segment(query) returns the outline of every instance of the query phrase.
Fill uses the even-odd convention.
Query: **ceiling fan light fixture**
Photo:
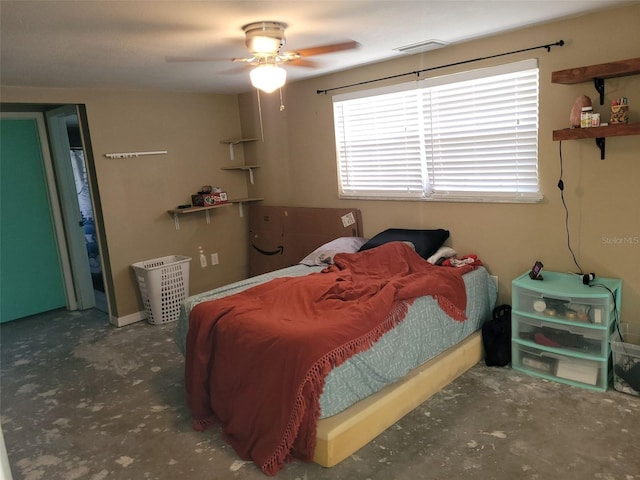
[[[247,43],[248,48],[252,53],[257,54],[269,54],[271,55],[278,52],[281,47],[281,42],[279,39],[267,36],[256,36],[248,39]]]
[[[286,70],[274,64],[260,64],[250,72],[250,78],[253,86],[267,93],[271,93],[277,89],[281,88],[286,83]]]
[[[252,54],[259,55],[276,55],[286,42],[284,32],[287,25],[281,22],[267,21],[261,21],[248,24],[242,27],[245,33],[246,38],[245,43],[248,49]]]

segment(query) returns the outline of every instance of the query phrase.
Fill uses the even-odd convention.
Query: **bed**
[[[214,314],[215,308],[226,309],[238,298],[244,306],[271,292],[294,292],[297,284],[306,284],[313,278],[326,283],[321,288],[341,283],[329,276],[355,272],[367,257],[365,277],[376,276],[385,258],[394,258],[393,264],[418,264],[420,278],[428,278],[426,274],[458,277],[451,284],[462,288],[464,303],[448,288],[429,295],[391,301],[392,310],[400,308],[402,314],[385,312],[380,322],[365,327],[356,335],[366,347],[355,347],[346,355],[333,356],[321,363],[300,361],[302,371],[322,370],[321,381],[312,380],[298,383],[315,392],[314,401],[294,394],[291,401],[297,406],[292,410],[307,412],[294,414],[285,409],[284,418],[295,418],[299,423],[292,429],[302,440],[291,438],[275,443],[277,452],[265,454],[253,438],[245,449],[234,444],[237,433],[232,422],[225,422],[225,437],[243,458],[252,458],[266,474],[274,475],[291,457],[314,461],[329,468],[347,457],[481,359],[482,349],[478,330],[491,313],[496,297],[495,286],[481,262],[475,260],[458,268],[432,266],[416,251],[425,252],[419,240],[412,239],[418,246],[401,242],[388,234],[378,246],[372,238],[374,247],[359,253],[350,253],[366,247],[365,239],[342,237],[320,247],[296,264],[190,297],[184,302],[176,330],[176,341],[182,352],[195,351],[200,329],[208,343],[214,333],[219,336],[229,327],[189,327],[190,319],[204,325],[203,319],[214,315],[228,320],[229,316]],[[211,378],[193,380],[193,363],[187,355],[186,373],[189,397],[195,397],[193,383],[198,390]],[[240,387],[235,380],[226,378],[215,383],[217,392],[227,392]],[[219,344],[215,344],[218,364],[229,361],[237,346],[228,352]],[[215,402],[209,396],[203,400],[188,398],[194,413]],[[204,414],[194,414],[194,428],[205,429],[210,421]],[[233,361],[234,369],[246,357],[250,363],[255,347]],[[225,413],[218,415],[228,407],[219,405],[213,419],[227,418]],[[435,283],[443,285],[450,281],[443,279],[425,283],[425,287],[434,288]],[[416,276],[410,282],[400,283],[413,292]],[[240,322],[246,312],[240,311],[231,324]],[[301,397],[308,406],[307,410],[297,408]],[[268,375],[272,369],[260,374],[256,384]],[[214,356],[202,361],[209,369]],[[241,397],[230,403],[243,405]],[[339,337],[338,344],[347,344]],[[274,364],[281,360],[275,355]],[[283,364],[297,363],[283,360]],[[399,230],[401,236],[408,231]],[[349,345],[359,345],[350,340]]]

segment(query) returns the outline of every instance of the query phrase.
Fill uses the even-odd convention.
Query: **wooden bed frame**
[[[401,380],[362,400],[336,415],[319,421],[317,427],[316,444],[313,461],[325,467],[331,467],[348,457],[418,406],[480,361],[483,357],[483,349],[480,331],[476,331],[460,343],[452,347],[415,369]]]

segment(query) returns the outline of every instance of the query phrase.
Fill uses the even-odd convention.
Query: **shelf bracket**
[[[254,169],[250,168],[248,170],[249,172],[250,182],[253,186],[254,182],[254,177],[253,170]]]
[[[600,96],[600,105],[604,105],[605,86],[605,82],[603,78],[593,78],[595,90],[596,89]]]
[[[605,137],[596,137],[595,140],[596,144],[599,148],[601,153],[600,159],[603,160],[605,159]]]
[[[173,214],[174,220],[175,229],[176,231],[180,230],[180,225],[179,218],[177,213],[175,213]]]
[[[238,204],[239,210],[239,217],[244,217],[243,202],[239,202]]]

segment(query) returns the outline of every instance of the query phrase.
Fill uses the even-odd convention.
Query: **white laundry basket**
[[[179,318],[182,301],[189,295],[189,271],[191,258],[186,256],[173,255],[139,262],[131,265],[135,272],[149,323],[157,325],[175,321]]]

